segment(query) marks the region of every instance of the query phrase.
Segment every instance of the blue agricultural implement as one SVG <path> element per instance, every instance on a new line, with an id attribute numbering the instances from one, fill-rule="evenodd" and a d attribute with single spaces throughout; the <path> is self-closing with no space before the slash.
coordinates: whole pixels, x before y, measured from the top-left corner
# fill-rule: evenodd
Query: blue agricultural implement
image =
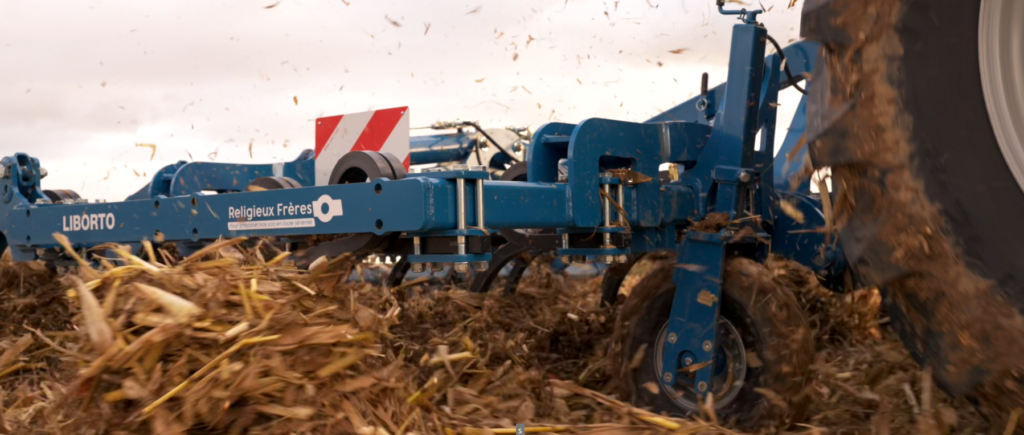
<path id="1" fill-rule="evenodd" d="M 895 12 L 900 5 L 927 8 L 922 1 L 879 2 L 807 0 L 802 33 L 810 39 L 782 49 L 757 20 L 761 11 L 729 10 L 718 0 L 719 12 L 741 20 L 733 27 L 727 82 L 709 90 L 705 75 L 700 95 L 643 123 L 594 118 L 576 124 L 548 123 L 528 137 L 514 129 L 484 130 L 472 123 L 439 123 L 458 132 L 410 138 L 410 164 L 439 164 L 416 173 L 407 173 L 402 161 L 386 152 L 353 151 L 334 161 L 329 183 L 318 185 L 312 150 L 291 162 L 267 165 L 181 162 L 163 168 L 146 187 L 122 202 L 90 203 L 65 190 L 43 190 L 39 181 L 46 175 L 38 160 L 21 153 L 0 160 L 0 250 L 8 245 L 15 260 L 67 261 L 54 233 L 62 233 L 76 250 L 92 249 L 113 242 L 136 247 L 144 240 L 175 245 L 184 256 L 221 237 L 273 237 L 295 248 L 300 266 L 323 256 L 378 254 L 400 257 L 388 281 L 394 286 L 408 273 L 451 267 L 460 274 L 474 271 L 471 291 L 487 292 L 500 270 L 511 262 L 510 291 L 531 257 L 550 252 L 566 262 L 594 261 L 608 266 L 602 290 L 604 303 L 614 303 L 625 274 L 644 255 L 670 252 L 676 262 L 649 274 L 628 299 L 619 352 L 634 403 L 672 414 L 695 413 L 710 393 L 719 416 L 746 423 L 786 412 L 764 396 L 768 390 L 788 399 L 798 397 L 813 357 L 808 327 L 793 295 L 766 276 L 762 263 L 770 253 L 790 258 L 814 270 L 828 286 L 840 291 L 858 279 L 890 291 L 923 269 L 878 234 L 893 235 L 894 215 L 884 222 L 866 217 L 873 204 L 863 180 L 874 176 L 874 193 L 892 187 L 878 168 L 897 169 L 922 151 L 889 149 L 891 137 L 865 139 L 890 127 L 855 118 L 860 111 L 887 106 L 895 119 L 897 107 L 877 103 L 878 94 L 849 91 L 865 84 L 837 69 L 839 65 L 896 62 L 897 56 L 872 52 L 880 43 L 856 35 L 873 34 L 836 18 L 857 16 L 882 26 L 915 25 L 939 33 L 921 11 Z M 1006 366 L 982 365 L 971 371 L 972 360 L 950 344 L 948 330 L 935 327 L 938 313 L 950 314 L 951 289 L 936 299 L 889 299 L 894 319 L 916 357 L 934 367 L 941 384 L 952 392 L 974 395 Z M 996 221 L 978 216 L 970 206 L 922 217 L 936 235 L 958 221 L 977 222 L 962 254 L 986 266 L 969 269 L 1012 289 L 1019 289 L 1024 269 L 1021 256 L 993 257 L 994 236 L 1015 239 L 1022 227 L 1006 220 L 1024 215 L 1024 198 L 1013 177 L 1018 166 L 998 163 L 991 173 L 1016 207 Z M 986 194 L 972 194 L 947 169 L 945 154 L 936 162 L 925 158 L 926 179 L 939 185 L 922 198 L 944 204 L 978 203 Z M 983 158 L 1000 157 L 994 136 L 1024 138 L 1019 109 L 1005 125 L 972 118 L 972 129 L 985 132 Z M 972 70 L 970 88 L 1001 86 L 1004 92 L 1022 92 L 1020 55 L 1017 64 L 994 62 L 986 83 Z M 779 151 L 774 148 L 779 91 L 792 87 L 805 94 Z M 921 123 L 944 118 L 930 91 L 911 83 L 912 97 L 903 101 Z M 944 80 L 923 67 L 937 62 L 927 46 L 919 53 L 906 53 L 906 74 L 927 82 Z M 978 0 L 933 5 L 942 18 L 958 22 L 957 11 L 976 20 L 960 24 L 977 32 Z M 834 192 L 811 193 L 804 162 L 833 169 Z M 945 138 L 915 128 L 914 139 L 929 146 L 954 142 L 960 124 L 951 117 Z M 956 164 L 973 161 L 969 138 L 948 150 Z M 987 8 L 1003 7 L 1020 19 L 1024 2 L 986 0 Z M 983 34 L 981 48 L 1006 49 Z M 984 113 L 979 93 L 963 98 Z M 336 236 L 316 245 L 305 242 L 312 236 Z M 842 206 L 844 225 L 840 232 L 835 210 Z M 1011 290 L 1007 297 L 1016 305 L 1022 292 Z M 970 55 L 978 46 L 954 46 Z M 907 298 L 924 293 L 894 293 Z M 777 52 L 766 57 L 769 43 Z"/>
<path id="2" fill-rule="evenodd" d="M 613 267 L 606 278 L 604 301 L 613 302 L 623 276 L 642 255 L 672 251 L 678 259 L 656 300 L 632 334 L 632 352 L 639 346 L 650 346 L 641 375 L 661 383 L 656 395 L 637 388 L 634 401 L 679 414 L 696 411 L 702 397 L 714 392 L 718 408 L 746 416 L 760 416 L 767 404 L 755 387 L 787 392 L 800 387 L 812 353 L 805 319 L 786 289 L 775 288 L 765 294 L 773 306 L 763 315 L 737 298 L 751 290 L 730 274 L 738 262 L 761 262 L 772 252 L 801 261 L 829 278 L 844 272 L 842 252 L 817 229 L 826 224 L 818 196 L 810 194 L 806 182 L 790 189 L 786 171 L 800 167 L 806 102 L 790 128 L 782 150 L 774 157 L 778 91 L 796 84 L 815 65 L 817 45 L 801 42 L 766 58 L 767 30 L 755 21 L 759 11 L 722 11 L 742 19 L 733 29 L 727 84 L 708 89 L 706 76 L 699 96 L 643 124 L 592 118 L 578 124 L 550 123 L 539 128 L 528 142 L 501 143 L 475 125 L 447 124 L 438 127 L 472 127 L 484 140 L 462 132 L 411 140 L 410 163 L 451 163 L 408 175 L 397 158 L 383 152 L 353 151 L 337 160 L 328 185 L 317 185 L 312 151 L 288 163 L 258 165 L 180 162 L 158 171 L 150 184 L 123 202 L 91 203 L 41 189 L 40 180 L 45 174 L 38 160 L 22 153 L 2 159 L 0 227 L 15 260 L 64 261 L 55 233 L 64 234 L 75 249 L 93 248 L 111 242 L 136 246 L 143 240 L 174 244 L 184 256 L 221 237 L 275 237 L 287 243 L 301 243 L 304 236 L 347 235 L 301 249 L 300 262 L 346 253 L 402 256 L 390 280 L 398 283 L 406 270 L 440 269 L 451 263 L 457 272 L 477 271 L 473 291 L 485 291 L 506 262 L 550 251 L 566 261 L 580 262 L 590 258 Z M 796 330 L 806 335 L 782 358 L 775 349 Z M 757 369 L 748 359 L 748 352 L 757 352 Z M 484 144 L 494 151 L 478 158 Z M 793 376 L 774 376 L 787 369 Z M 661 174 L 662 164 L 675 166 Z"/>

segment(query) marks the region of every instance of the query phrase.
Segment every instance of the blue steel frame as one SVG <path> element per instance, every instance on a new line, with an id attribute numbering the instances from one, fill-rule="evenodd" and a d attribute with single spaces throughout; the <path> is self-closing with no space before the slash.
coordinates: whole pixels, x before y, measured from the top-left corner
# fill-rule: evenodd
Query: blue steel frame
<path id="1" fill-rule="evenodd" d="M 755 236 L 735 238 L 735 228 L 713 233 L 688 230 L 692 221 L 701 221 L 711 212 L 724 213 L 731 219 L 759 216 L 785 220 L 773 212 L 777 178 L 784 178 L 773 156 L 777 92 L 788 84 L 780 75 L 781 58 L 774 56 L 764 59 L 766 29 L 754 23 L 734 25 L 727 83 L 702 96 L 710 102 L 702 111 L 694 99 L 644 124 L 593 118 L 577 124 L 550 123 L 536 131 L 528 151 L 528 182 L 489 181 L 485 170 L 416 174 L 400 180 L 377 179 L 366 183 L 240 193 L 252 178 L 271 175 L 291 176 L 306 186 L 312 184 L 312 158 L 306 152 L 293 162 L 271 165 L 239 165 L 179 162 L 160 171 L 149 186 L 125 201 L 113 203 L 50 204 L 41 193 L 39 161 L 22 153 L 0 160 L 0 252 L 9 244 L 16 261 L 30 261 L 59 248 L 53 233 L 64 233 L 77 250 L 112 242 L 133 244 L 143 240 L 160 240 L 187 248 L 220 237 L 292 236 L 351 233 L 402 234 L 407 237 L 472 236 L 485 234 L 477 214 L 477 179 L 482 179 L 485 228 L 559 228 L 568 241 L 572 234 L 615 233 L 630 242 L 596 247 L 563 246 L 559 255 L 620 255 L 662 250 L 677 251 L 679 264 L 697 264 L 703 268 L 677 268 L 673 278 L 677 287 L 667 331 L 683 339 L 665 343 L 663 383 L 672 384 L 683 353 L 693 354 L 697 365 L 713 360 L 725 256 L 740 252 L 757 258 L 767 254 L 769 235 L 750 218 L 738 224 L 753 227 Z M 618 185 L 621 181 L 601 174 L 620 167 L 651 176 L 651 181 L 624 185 L 622 205 L 629 228 L 603 225 L 601 185 Z M 786 50 L 790 67 L 798 74 L 813 69 L 815 46 L 803 42 Z M 488 261 L 491 254 L 435 254 L 410 255 L 411 260 L 426 262 Z M 657 166 L 668 161 L 685 167 L 678 181 L 661 182 Z M 697 384 L 709 385 L 713 363 L 696 372 Z M 568 182 L 558 182 L 558 164 L 564 158 L 568 168 Z M 754 150 L 757 130 L 762 132 L 760 150 Z M 466 229 L 457 229 L 461 210 Z M 460 184 L 465 207 L 458 206 Z M 785 147 L 792 148 L 797 141 L 787 139 Z M 204 189 L 222 192 L 216 195 L 203 194 Z"/>
<path id="2" fill-rule="evenodd" d="M 312 150 L 304 150 L 294 161 L 269 164 L 242 164 L 180 161 L 162 168 L 154 175 L 149 184 L 127 198 L 127 200 L 137 200 L 153 198 L 181 196 L 203 191 L 214 192 L 219 194 L 243 191 L 249 183 L 257 178 L 274 176 L 281 177 L 289 177 L 297 181 L 303 186 L 315 186 L 314 154 Z M 410 138 L 410 165 L 418 165 L 462 161 L 468 160 L 475 146 L 475 136 L 459 131 L 458 133 L 417 136 Z"/>

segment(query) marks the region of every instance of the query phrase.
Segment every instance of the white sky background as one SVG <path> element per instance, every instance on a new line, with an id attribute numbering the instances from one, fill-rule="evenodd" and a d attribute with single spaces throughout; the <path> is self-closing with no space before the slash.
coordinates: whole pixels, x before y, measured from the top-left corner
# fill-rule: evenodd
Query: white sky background
<path id="1" fill-rule="evenodd" d="M 142 187 L 159 167 L 181 160 L 264 162 L 293 160 L 302 149 L 313 148 L 316 117 L 410 105 L 412 126 L 424 126 L 439 120 L 473 119 L 488 128 L 512 125 L 538 127 L 549 121 L 576 122 L 593 117 L 643 121 L 693 96 L 699 89 L 700 73 L 708 71 L 713 85 L 725 80 L 730 31 L 736 18 L 718 15 L 713 0 L 534 1 L 440 0 L 306 0 L 285 0 L 272 9 L 265 9 L 275 1 L 52 1 L 0 3 L 0 156 L 26 151 L 50 171 L 43 188 L 71 188 L 88 198 L 122 199 Z M 798 38 L 799 6 L 787 11 L 788 0 L 761 0 L 771 11 L 760 18 L 773 36 L 783 44 Z M 780 141 L 798 99 L 782 99 Z M 135 143 L 155 143 L 159 149 L 151 162 L 149 149 L 135 147 Z"/>

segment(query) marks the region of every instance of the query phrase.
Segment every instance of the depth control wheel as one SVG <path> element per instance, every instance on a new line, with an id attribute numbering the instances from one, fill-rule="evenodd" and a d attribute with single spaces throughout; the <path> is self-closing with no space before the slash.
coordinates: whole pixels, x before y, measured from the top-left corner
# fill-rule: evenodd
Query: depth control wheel
<path id="1" fill-rule="evenodd" d="M 792 293 L 779 285 L 761 264 L 741 257 L 727 260 L 718 325 L 717 347 L 712 363 L 712 383 L 708 389 L 714 396 L 714 408 L 719 419 L 744 427 L 784 424 L 798 418 L 805 404 L 794 402 L 782 409 L 757 390 L 766 389 L 785 399 L 798 397 L 807 380 L 809 368 L 813 360 L 813 342 L 806 318 Z M 694 374 L 683 368 L 670 387 L 661 382 L 662 353 L 667 335 L 666 327 L 676 289 L 671 277 L 676 265 L 670 264 L 658 268 L 643 278 L 623 304 L 616 327 L 616 337 L 621 351 L 612 353 L 614 367 L 619 367 L 629 396 L 637 406 L 676 416 L 700 414 L 702 402 L 694 385 Z M 693 365 L 692 355 L 684 351 L 680 356 L 680 368 Z M 629 370 L 630 365 L 641 351 L 643 355 L 636 369 Z"/>

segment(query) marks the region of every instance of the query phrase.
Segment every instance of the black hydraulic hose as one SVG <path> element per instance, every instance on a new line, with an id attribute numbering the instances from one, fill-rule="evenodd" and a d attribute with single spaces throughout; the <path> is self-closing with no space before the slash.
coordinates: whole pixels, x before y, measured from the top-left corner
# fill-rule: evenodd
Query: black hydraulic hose
<path id="1" fill-rule="evenodd" d="M 786 63 L 786 58 L 784 53 L 782 49 L 776 40 L 769 35 L 766 34 L 767 39 L 768 39 L 777 51 L 778 54 L 783 62 L 784 71 L 790 84 L 797 90 L 802 93 L 806 95 L 807 93 L 797 82 L 791 73 L 789 69 L 788 63 Z"/>
<path id="2" fill-rule="evenodd" d="M 475 154 L 478 165 L 483 165 L 481 156 L 480 155 L 480 149 L 479 144 L 475 144 L 474 147 L 474 154 Z"/>
<path id="3" fill-rule="evenodd" d="M 469 125 L 473 127 L 487 139 L 488 141 L 514 161 L 518 163 L 521 161 L 511 153 L 502 147 L 492 138 L 475 122 L 464 121 L 464 125 Z M 479 154 L 478 157 L 479 160 Z"/>

